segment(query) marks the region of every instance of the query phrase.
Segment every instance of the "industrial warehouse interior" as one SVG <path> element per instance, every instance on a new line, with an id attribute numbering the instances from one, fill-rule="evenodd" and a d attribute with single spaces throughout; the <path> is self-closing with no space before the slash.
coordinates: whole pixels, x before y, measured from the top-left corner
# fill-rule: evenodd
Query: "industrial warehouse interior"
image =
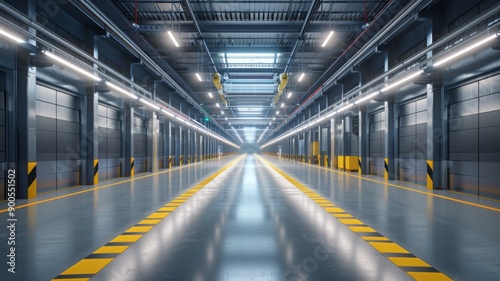
<path id="1" fill-rule="evenodd" d="M 500 4 L 498 0 L 23 0 L 0 0 L 0 281 L 120 281 L 133 280 L 204 281 L 405 281 L 498 281 L 500 274 Z"/>

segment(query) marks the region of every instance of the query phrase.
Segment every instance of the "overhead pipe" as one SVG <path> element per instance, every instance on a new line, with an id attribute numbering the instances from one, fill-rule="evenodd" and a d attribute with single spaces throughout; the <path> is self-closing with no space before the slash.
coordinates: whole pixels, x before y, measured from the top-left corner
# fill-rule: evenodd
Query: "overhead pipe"
<path id="1" fill-rule="evenodd" d="M 298 37 L 294 46 L 291 52 L 290 56 L 284 69 L 284 73 L 287 73 L 293 61 L 293 59 L 295 55 L 298 50 L 300 43 L 300 42 L 304 37 L 306 29 L 311 21 L 312 20 L 312 16 L 321 2 L 320 0 L 312 0 L 310 6 Z"/>
<path id="2" fill-rule="evenodd" d="M 188 0 L 185 0 L 184 2 L 186 6 L 185 10 L 189 13 L 196 28 L 199 37 L 202 43 L 202 46 L 204 50 L 207 54 L 214 72 L 214 74 L 218 72 L 216 68 L 215 63 L 209 49 L 207 44 L 203 37 L 199 24 L 197 20 L 193 11 L 191 3 L 190 4 Z"/>

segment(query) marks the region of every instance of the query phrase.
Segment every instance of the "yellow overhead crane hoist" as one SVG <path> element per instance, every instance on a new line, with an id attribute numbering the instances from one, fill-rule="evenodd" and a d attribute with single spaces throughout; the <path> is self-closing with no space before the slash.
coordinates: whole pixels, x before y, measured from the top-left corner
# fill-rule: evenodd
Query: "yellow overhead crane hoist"
<path id="1" fill-rule="evenodd" d="M 220 74 L 216 72 L 214 72 L 212 76 L 212 80 L 214 85 L 218 91 L 220 97 L 223 103 L 227 108 L 228 105 L 227 101 L 225 98 L 223 91 Z"/>
<path id="2" fill-rule="evenodd" d="M 283 73 L 281 74 L 280 75 L 280 82 L 278 86 L 278 92 L 275 97 L 272 103 L 272 107 L 276 105 L 284 90 L 288 82 L 288 75 L 287 73 Z"/>

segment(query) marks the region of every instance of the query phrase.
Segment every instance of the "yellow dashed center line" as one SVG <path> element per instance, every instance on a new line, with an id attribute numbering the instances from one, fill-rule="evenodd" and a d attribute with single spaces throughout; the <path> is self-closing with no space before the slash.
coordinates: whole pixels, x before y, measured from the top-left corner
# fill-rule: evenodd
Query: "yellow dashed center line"
<path id="1" fill-rule="evenodd" d="M 90 280 L 91 276 L 96 274 L 116 258 L 120 254 L 127 250 L 132 244 L 136 242 L 145 234 L 151 230 L 154 226 L 158 224 L 172 212 L 185 202 L 192 196 L 219 175 L 242 159 L 246 155 L 242 155 L 218 171 L 208 177 L 173 200 L 161 207 L 159 209 L 142 220 L 135 225 L 127 229 L 123 234 L 119 235 L 113 239 L 107 244 L 94 251 L 91 255 L 81 260 L 52 280 L 53 281 L 75 281 Z"/>
<path id="2" fill-rule="evenodd" d="M 279 169 L 264 159 L 256 156 L 261 160 L 282 176 L 315 202 L 327 212 L 329 213 L 341 223 L 348 227 L 352 231 L 357 234 L 379 252 L 385 255 L 390 255 L 389 260 L 399 267 L 415 280 L 430 281 L 452 281 L 449 277 L 438 271 L 419 258 L 414 256 L 408 251 L 399 245 L 391 241 L 377 232 L 377 231 L 345 211 L 317 193 L 313 191 L 295 179 Z"/>

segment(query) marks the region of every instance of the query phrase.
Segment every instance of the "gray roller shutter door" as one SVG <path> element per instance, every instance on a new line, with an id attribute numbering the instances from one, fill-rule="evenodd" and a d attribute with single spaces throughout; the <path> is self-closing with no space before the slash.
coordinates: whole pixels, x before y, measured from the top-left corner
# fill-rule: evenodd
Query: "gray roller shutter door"
<path id="1" fill-rule="evenodd" d="M 369 166 L 369 174 L 384 177 L 384 168 L 385 146 L 385 122 L 384 111 L 374 113 L 369 116 L 369 156 L 368 160 Z"/>
<path id="2" fill-rule="evenodd" d="M 471 194 L 493 198 L 500 198 L 500 147 L 499 143 L 500 137 L 500 75 L 497 75 L 452 89 L 448 91 L 449 103 L 449 124 L 448 128 L 449 162 L 449 183 L 450 189 Z"/>
<path id="3" fill-rule="evenodd" d="M 36 90 L 36 120 L 37 166 L 37 192 L 41 193 L 67 187 L 79 185 L 80 183 L 81 160 L 80 151 L 80 123 L 79 98 L 70 94 L 63 92 L 41 85 L 37 85 Z"/>
<path id="4" fill-rule="evenodd" d="M 426 97 L 420 99 L 411 101 L 399 106 L 399 140 L 398 163 L 398 178 L 403 181 L 425 185 L 426 184 L 427 162 L 427 101 Z"/>
<path id="5" fill-rule="evenodd" d="M 147 171 L 147 123 L 146 119 L 144 119 L 138 116 L 134 116 L 134 144 L 135 174 L 145 172 Z"/>
<path id="6" fill-rule="evenodd" d="M 121 175 L 121 163 L 122 159 L 121 150 L 122 143 L 121 124 L 121 111 L 103 104 L 98 104 L 98 123 L 99 121 L 98 132 L 99 143 L 98 147 L 99 169 L 99 180 L 105 180 L 120 177 Z"/>

